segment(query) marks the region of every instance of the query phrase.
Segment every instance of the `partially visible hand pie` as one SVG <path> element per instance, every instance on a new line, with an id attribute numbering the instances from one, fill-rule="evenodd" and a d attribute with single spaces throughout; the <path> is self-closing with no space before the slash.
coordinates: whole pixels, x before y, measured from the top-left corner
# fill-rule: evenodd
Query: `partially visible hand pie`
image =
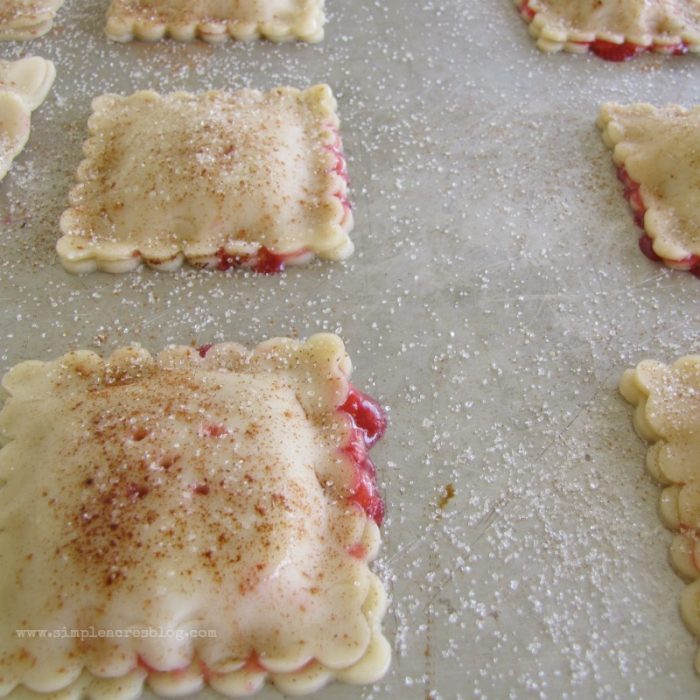
<path id="1" fill-rule="evenodd" d="M 529 24 L 530 34 L 537 39 L 537 46 L 545 52 L 567 51 L 581 54 L 589 50 L 602 58 L 614 61 L 626 60 L 646 51 L 674 54 L 700 51 L 700 2 L 696 0 L 514 0 L 522 16 Z"/>
<path id="2" fill-rule="evenodd" d="M 660 501 L 659 511 L 664 524 L 676 534 L 671 546 L 670 558 L 676 572 L 689 583 L 681 597 L 681 615 L 689 630 L 700 640 L 700 355 L 683 357 L 670 367 L 656 361 L 645 361 L 624 373 L 620 386 L 623 397 L 636 407 L 634 424 L 640 436 L 651 443 L 647 457 L 647 468 L 654 479 L 664 486 Z M 696 670 L 700 673 L 700 652 L 695 661 Z"/>
<path id="3" fill-rule="evenodd" d="M 323 38 L 324 14 L 324 0 L 237 0 L 233 2 L 218 0 L 112 0 L 108 10 L 106 32 L 109 37 L 118 41 L 128 41 L 133 39 L 156 40 L 169 36 L 178 40 L 187 41 L 198 38 L 211 42 L 222 41 L 229 37 L 240 40 L 246 40 L 262 37 L 275 41 L 283 41 L 297 39 L 309 42 L 317 42 Z"/>
<path id="4" fill-rule="evenodd" d="M 350 363 L 340 338 L 320 334 L 304 342 L 274 338 L 251 351 L 232 343 L 199 348 L 171 347 L 155 357 L 137 346 L 124 347 L 105 360 L 90 352 L 73 352 L 53 362 L 25 362 L 11 369 L 2 383 L 9 396 L 0 414 L 0 592 L 5 603 L 0 620 L 0 696 L 26 689 L 52 697 L 134 700 L 146 682 L 154 693 L 169 697 L 188 695 L 208 685 L 226 698 L 253 694 L 268 680 L 290 695 L 312 692 L 333 679 L 354 683 L 375 682 L 387 671 L 391 650 L 380 629 L 386 606 L 384 587 L 367 566 L 377 553 L 383 508 L 369 451 L 386 426 L 380 406 L 349 384 Z M 50 635 L 28 634 L 33 630 L 48 630 Z"/>
<path id="5" fill-rule="evenodd" d="M 635 213 L 635 219 L 645 232 L 640 241 L 640 246 L 646 255 L 656 261 L 663 261 L 666 265 L 700 274 L 700 108 L 685 109 L 674 104 L 660 109 L 647 104 L 618 105 L 610 103 L 601 108 L 598 122 L 606 145 L 613 150 L 613 157 L 625 189 L 625 194 Z"/>
<path id="6" fill-rule="evenodd" d="M 62 237 L 56 246 L 63 265 L 72 273 L 99 269 L 118 273 L 132 269 L 143 261 L 159 269 L 176 269 L 185 260 L 196 266 L 219 270 L 240 264 L 264 272 L 278 271 L 286 264 L 301 264 L 315 255 L 336 261 L 352 254 L 353 246 L 348 234 L 354 222 L 347 196 L 348 177 L 342 150 L 335 100 L 328 86 L 320 85 L 301 91 L 284 87 L 266 93 L 245 89 L 236 93 L 210 92 L 204 94 L 139 92 L 127 97 L 107 95 L 95 99 L 89 125 L 90 136 L 84 145 L 85 159 L 78 169 L 78 183 L 70 194 L 70 207 L 61 218 Z"/>
<path id="7" fill-rule="evenodd" d="M 5 176 L 15 158 L 23 149 L 29 137 L 31 112 L 42 103 L 51 87 L 55 77 L 55 68 L 53 62 L 37 57 L 32 57 L 14 61 L 0 61 L 0 180 Z"/>
<path id="8" fill-rule="evenodd" d="M 56 13 L 63 3 L 63 0 L 3 0 L 0 4 L 0 40 L 29 40 L 40 36 L 50 31 Z"/>

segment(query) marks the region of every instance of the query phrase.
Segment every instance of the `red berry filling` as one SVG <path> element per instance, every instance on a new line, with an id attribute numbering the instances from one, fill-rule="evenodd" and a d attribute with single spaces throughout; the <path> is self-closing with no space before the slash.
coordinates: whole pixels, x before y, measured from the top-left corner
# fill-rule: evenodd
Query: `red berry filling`
<path id="1" fill-rule="evenodd" d="M 667 259 L 660 256 L 653 250 L 653 239 L 645 232 L 639 239 L 639 246 L 644 255 L 654 262 L 663 262 L 672 267 L 689 271 L 695 276 L 700 277 L 700 256 L 690 255 L 680 260 Z M 618 167 L 618 177 L 624 186 L 624 195 L 633 210 L 635 223 L 644 230 L 644 217 L 646 209 L 640 190 L 640 185 L 632 179 L 624 167 Z"/>
<path id="2" fill-rule="evenodd" d="M 385 433 L 387 426 L 387 418 L 377 401 L 351 386 L 346 401 L 339 409 L 351 418 L 351 434 L 347 445 L 343 448 L 343 452 L 351 458 L 355 466 L 355 478 L 351 501 L 363 509 L 367 516 L 375 521 L 378 525 L 382 523 L 385 511 L 384 503 L 379 493 L 376 477 L 376 469 L 369 456 L 369 450 Z"/>
<path id="3" fill-rule="evenodd" d="M 615 62 L 624 62 L 648 50 L 647 48 L 630 42 L 625 42 L 618 44 L 603 40 L 596 40 L 588 44 L 589 50 L 597 56 L 605 60 Z"/>
<path id="4" fill-rule="evenodd" d="M 349 185 L 349 177 L 346 160 L 344 154 L 341 136 L 336 128 L 330 127 L 334 135 L 334 139 L 333 143 L 325 147 L 335 156 L 336 161 L 335 166 L 329 171 L 336 173 Z M 340 200 L 346 213 L 352 209 L 351 204 L 345 193 L 340 191 L 333 194 Z"/>
<path id="5" fill-rule="evenodd" d="M 348 554 L 354 558 L 360 559 L 364 559 L 367 555 L 367 550 L 364 544 L 360 543 L 357 543 L 348 548 Z"/>
<path id="6" fill-rule="evenodd" d="M 266 274 L 274 274 L 282 272 L 285 268 L 286 264 L 295 258 L 300 257 L 306 254 L 305 249 L 291 253 L 281 254 L 274 253 L 264 246 L 261 246 L 255 254 L 233 254 L 227 253 L 222 247 L 216 254 L 218 261 L 216 269 L 220 271 L 226 271 L 232 268 L 239 267 L 246 267 L 251 269 L 257 273 Z"/>
<path id="7" fill-rule="evenodd" d="M 601 59 L 613 62 L 624 62 L 646 52 L 654 52 L 672 55 L 683 55 L 689 52 L 688 44 L 684 42 L 669 45 L 661 44 L 652 44 L 648 46 L 639 45 L 632 42 L 625 41 L 620 44 L 600 39 L 589 42 L 571 42 L 580 46 L 586 46 L 590 51 Z M 529 6 L 530 0 L 522 0 L 519 9 L 521 15 L 529 24 L 538 12 Z"/>
<path id="8" fill-rule="evenodd" d="M 523 0 L 520 5 L 519 10 L 521 15 L 528 23 L 532 21 L 536 15 L 536 11 L 529 6 L 529 0 Z"/>
<path id="9" fill-rule="evenodd" d="M 380 440 L 386 431 L 388 423 L 385 413 L 377 401 L 352 386 L 346 400 L 340 410 L 346 412 L 353 418 L 354 426 L 364 432 L 364 441 L 369 449 Z"/>

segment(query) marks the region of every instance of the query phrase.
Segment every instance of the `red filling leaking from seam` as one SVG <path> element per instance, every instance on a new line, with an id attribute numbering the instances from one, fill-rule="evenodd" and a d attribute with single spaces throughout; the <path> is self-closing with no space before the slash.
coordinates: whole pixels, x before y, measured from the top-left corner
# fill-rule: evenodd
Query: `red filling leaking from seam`
<path id="1" fill-rule="evenodd" d="M 672 45 L 667 45 L 653 44 L 649 46 L 644 46 L 629 42 L 625 42 L 618 44 L 603 40 L 596 40 L 587 44 L 590 51 L 599 57 L 605 60 L 615 62 L 623 62 L 644 53 L 654 51 L 671 55 L 683 55 L 689 52 L 688 45 L 684 42 Z"/>
<path id="2" fill-rule="evenodd" d="M 648 50 L 647 48 L 630 42 L 625 42 L 618 44 L 603 40 L 596 40 L 587 44 L 590 51 L 600 58 L 613 62 L 623 62 L 633 58 L 642 53 Z"/>
<path id="3" fill-rule="evenodd" d="M 600 39 L 589 42 L 571 42 L 580 46 L 584 46 L 601 59 L 613 62 L 624 62 L 644 53 L 654 51 L 670 55 L 683 55 L 689 52 L 688 44 L 684 42 L 670 45 L 660 44 L 653 44 L 649 46 L 645 46 L 626 41 L 620 44 Z M 528 23 L 532 21 L 538 12 L 529 6 L 529 0 L 523 0 L 519 9 L 521 15 Z"/>
<path id="4" fill-rule="evenodd" d="M 349 175 L 341 138 L 339 131 L 334 127 L 329 127 L 334 135 L 334 139 L 332 143 L 325 148 L 334 155 L 336 161 L 334 167 L 330 169 L 330 172 L 334 172 L 344 180 L 346 184 L 349 184 Z M 345 212 L 349 212 L 352 208 L 351 204 L 345 193 L 339 191 L 332 195 L 340 200 Z"/>
<path id="5" fill-rule="evenodd" d="M 687 270 L 696 277 L 700 277 L 700 256 L 691 255 L 678 261 L 661 257 L 654 251 L 652 238 L 645 232 L 639 239 L 639 245 L 640 249 L 646 257 L 655 262 L 662 262 L 670 266 Z M 624 187 L 624 195 L 633 211 L 635 223 L 644 230 L 644 217 L 646 209 L 640 190 L 640 185 L 631 178 L 624 167 L 618 167 L 618 177 Z"/>
<path id="6" fill-rule="evenodd" d="M 218 261 L 216 269 L 220 271 L 226 271 L 232 268 L 245 266 L 260 274 L 275 274 L 284 271 L 286 265 L 290 259 L 298 257 L 306 252 L 304 250 L 296 252 L 284 254 L 280 254 L 274 253 L 263 245 L 255 254 L 233 254 L 227 253 L 222 247 L 216 254 Z"/>
<path id="7" fill-rule="evenodd" d="M 369 451 L 384 434 L 388 423 L 386 416 L 378 402 L 366 394 L 350 386 L 346 401 L 338 410 L 347 414 L 351 420 L 351 431 L 348 443 L 342 451 L 351 458 L 355 467 L 355 482 L 350 500 L 363 509 L 367 516 L 381 526 L 385 512 L 385 507 L 377 486 L 376 469 L 369 455 Z"/>

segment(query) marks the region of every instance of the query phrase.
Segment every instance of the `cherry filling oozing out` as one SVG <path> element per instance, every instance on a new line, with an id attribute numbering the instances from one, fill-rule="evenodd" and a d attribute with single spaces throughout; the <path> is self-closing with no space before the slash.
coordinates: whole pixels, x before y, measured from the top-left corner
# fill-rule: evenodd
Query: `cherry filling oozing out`
<path id="1" fill-rule="evenodd" d="M 333 127 L 329 127 L 334 136 L 333 142 L 325 148 L 335 156 L 335 164 L 331 171 L 335 173 L 347 184 L 349 184 L 349 175 L 341 137 L 339 131 Z M 345 192 L 339 191 L 333 194 L 341 203 L 346 214 L 350 212 L 351 208 L 351 204 Z"/>
<path id="2" fill-rule="evenodd" d="M 369 518 L 373 519 L 379 526 L 383 522 L 385 510 L 384 503 L 378 491 L 376 469 L 369 455 L 369 451 L 384 434 L 387 427 L 387 417 L 378 402 L 366 394 L 350 386 L 346 401 L 338 410 L 348 415 L 351 421 L 351 431 L 348 443 L 342 451 L 352 459 L 355 469 L 355 481 L 351 501 L 361 507 Z"/>
<path id="3" fill-rule="evenodd" d="M 337 409 L 350 418 L 351 427 L 349 441 L 341 450 L 352 459 L 355 469 L 355 480 L 350 501 L 363 509 L 367 516 L 380 525 L 383 520 L 385 509 L 377 484 L 376 469 L 369 455 L 369 451 L 385 433 L 388 422 L 386 415 L 378 402 L 371 397 L 350 385 L 346 401 Z M 197 349 L 203 359 L 214 345 L 204 344 Z"/>
<path id="4" fill-rule="evenodd" d="M 626 41 L 619 44 L 600 39 L 589 42 L 571 42 L 580 46 L 586 46 L 593 53 L 602 59 L 613 62 L 623 62 L 650 51 L 672 55 L 683 55 L 689 52 L 688 44 L 682 41 L 676 44 L 654 44 L 645 46 Z M 530 0 L 523 0 L 519 8 L 521 16 L 529 23 L 533 20 L 538 12 L 529 6 Z"/>
<path id="5" fill-rule="evenodd" d="M 227 253 L 222 247 L 216 254 L 218 261 L 216 269 L 220 271 L 226 271 L 232 268 L 241 267 L 245 267 L 253 270 L 254 272 L 262 274 L 275 274 L 284 271 L 286 265 L 294 259 L 307 254 L 305 249 L 291 253 L 285 254 L 274 253 L 263 245 L 253 254 L 233 254 Z"/>
<path id="6" fill-rule="evenodd" d="M 666 259 L 661 257 L 654 251 L 652 238 L 645 231 L 639 239 L 639 246 L 644 255 L 655 262 L 662 262 L 672 267 L 689 271 L 695 276 L 700 277 L 700 256 L 691 255 L 679 260 Z M 646 209 L 640 190 L 640 185 L 631 178 L 624 167 L 618 167 L 618 176 L 624 187 L 624 195 L 633 211 L 635 223 L 644 230 L 644 217 Z"/>

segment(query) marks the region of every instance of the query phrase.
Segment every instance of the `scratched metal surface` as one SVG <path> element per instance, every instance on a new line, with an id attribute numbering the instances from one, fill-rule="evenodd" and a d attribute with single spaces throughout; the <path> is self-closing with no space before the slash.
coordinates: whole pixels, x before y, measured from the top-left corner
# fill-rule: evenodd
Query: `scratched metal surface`
<path id="1" fill-rule="evenodd" d="M 656 488 L 643 473 L 643 447 L 630 428 L 630 412 L 615 391 L 621 370 L 647 356 L 668 360 L 698 348 L 698 279 L 654 267 L 638 253 L 634 226 L 593 121 L 603 100 L 695 103 L 700 97 L 700 59 L 651 57 L 616 66 L 588 57 L 546 56 L 536 51 L 510 1 L 402 0 L 343 2 L 331 0 L 327 38 L 322 45 L 112 45 L 101 35 L 106 0 L 67 0 L 52 34 L 29 44 L 2 44 L 0 57 L 40 54 L 57 62 L 58 80 L 46 103 L 33 115 L 32 140 L 0 187 L 1 369 L 28 358 L 48 359 L 80 346 L 109 352 L 134 340 L 155 351 L 166 344 L 234 340 L 252 344 L 270 336 L 332 330 L 343 335 L 354 361 L 356 383 L 378 395 L 391 411 L 391 431 L 375 453 L 389 507 L 382 558 L 377 566 L 393 597 L 385 627 L 396 651 L 390 675 L 374 688 L 329 687 L 321 698 L 565 698 L 660 697 L 697 697 L 700 687 L 691 665 L 696 645 L 677 617 L 677 599 L 682 587 L 665 562 L 668 536 L 655 516 Z M 347 264 L 317 264 L 276 277 L 197 273 L 69 276 L 55 262 L 56 225 L 78 162 L 91 98 L 103 92 L 305 85 L 329 82 L 338 96 L 354 191 L 357 254 Z"/>

